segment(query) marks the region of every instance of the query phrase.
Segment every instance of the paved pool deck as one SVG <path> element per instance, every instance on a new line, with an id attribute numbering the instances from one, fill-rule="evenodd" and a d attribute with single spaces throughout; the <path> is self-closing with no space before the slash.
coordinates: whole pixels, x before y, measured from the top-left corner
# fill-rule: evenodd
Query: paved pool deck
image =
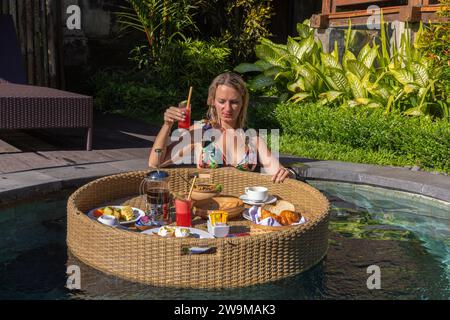
<path id="1" fill-rule="evenodd" d="M 84 151 L 84 132 L 75 130 L 45 131 L 0 131 L 0 203 L 20 200 L 40 193 L 56 191 L 66 188 L 72 188 L 80 186 L 91 180 L 109 175 L 132 171 L 147 170 L 148 155 L 158 129 L 150 127 L 145 123 L 116 116 L 96 115 L 94 131 L 94 150 L 90 152 Z M 388 167 L 332 161 L 321 161 L 286 155 L 281 155 L 282 164 L 293 166 L 301 179 L 320 179 L 372 185 L 420 194 L 445 201 L 450 202 L 450 177 L 445 175 L 411 170 L 410 168 Z"/>

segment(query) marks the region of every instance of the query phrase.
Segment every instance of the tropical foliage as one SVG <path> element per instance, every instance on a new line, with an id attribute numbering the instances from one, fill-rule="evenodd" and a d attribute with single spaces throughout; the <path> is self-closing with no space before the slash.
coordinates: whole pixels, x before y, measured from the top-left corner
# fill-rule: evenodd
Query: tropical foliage
<path id="1" fill-rule="evenodd" d="M 195 12 L 196 6 L 190 4 L 194 1 L 184 0 L 125 0 L 130 5 L 127 7 L 120 7 L 121 11 L 117 13 L 122 32 L 132 29 L 144 32 L 150 52 L 151 59 L 157 59 L 162 50 L 176 37 L 186 38 L 183 32 L 190 27 L 196 28 L 193 18 Z"/>
<path id="2" fill-rule="evenodd" d="M 173 41 L 165 50 L 158 64 L 149 64 L 147 46 L 139 46 L 133 51 L 131 58 L 137 67 L 126 70 L 104 70 L 99 72 L 91 79 L 90 84 L 94 93 L 96 109 L 105 112 L 118 112 L 139 117 L 149 113 L 155 119 L 155 113 L 163 114 L 162 110 L 168 106 L 186 99 L 189 86 L 194 86 L 195 92 L 192 103 L 198 111 L 200 106 L 206 105 L 207 93 L 211 79 L 228 68 L 228 61 L 231 50 L 219 40 L 204 41 L 188 39 L 184 41 Z"/>
<path id="3" fill-rule="evenodd" d="M 265 109 L 267 115 L 264 120 L 274 122 L 265 128 L 280 128 L 282 132 L 280 143 L 280 152 L 297 155 L 308 158 L 326 160 L 336 160 L 384 165 L 409 166 L 417 166 L 426 170 L 450 173 L 450 127 L 447 121 L 442 119 L 431 119 L 427 117 L 406 117 L 398 113 L 385 114 L 383 109 L 375 108 L 332 108 L 314 103 L 303 103 L 301 107 L 292 102 L 268 106 Z M 265 113 L 261 109 L 260 114 Z"/>
<path id="4" fill-rule="evenodd" d="M 383 108 L 387 114 L 396 110 L 410 116 L 429 115 L 450 118 L 450 109 L 445 92 L 437 92 L 436 85 L 442 75 L 442 67 L 434 65 L 421 48 L 419 42 L 422 32 L 418 33 L 416 41 L 412 44 L 409 33 L 403 34 L 400 45 L 389 48 L 385 27 L 381 28 L 380 40 L 368 43 L 358 52 L 353 52 L 350 45 L 353 33 L 350 25 L 346 37 L 344 53 L 340 58 L 337 42 L 332 53 L 324 52 L 321 42 L 315 39 L 313 29 L 309 27 L 309 20 L 297 25 L 298 36 L 293 38 L 289 37 L 286 45 L 276 44 L 264 37 L 256 48 L 256 54 L 259 59 L 256 63 L 244 63 L 235 68 L 236 72 L 245 73 L 253 72 L 261 73 L 249 81 L 249 86 L 255 90 L 276 86 L 281 95 L 282 100 L 289 100 L 298 103 L 302 101 L 313 101 L 323 105 L 354 107 Z"/>
<path id="5" fill-rule="evenodd" d="M 254 50 L 260 38 L 270 36 L 269 25 L 274 14 L 272 0 L 210 0 L 204 2 L 199 7 L 199 16 L 204 26 L 202 30 L 204 35 L 216 37 L 220 37 L 226 41 L 232 51 L 231 59 L 234 64 L 254 58 Z"/>

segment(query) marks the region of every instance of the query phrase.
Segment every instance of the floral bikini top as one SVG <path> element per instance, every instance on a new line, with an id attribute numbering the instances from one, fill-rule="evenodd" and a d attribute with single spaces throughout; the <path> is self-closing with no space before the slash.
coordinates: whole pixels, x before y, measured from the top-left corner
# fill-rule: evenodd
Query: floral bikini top
<path id="1" fill-rule="evenodd" d="M 204 141 L 202 148 L 202 154 L 199 161 L 198 166 L 199 168 L 208 169 L 214 169 L 225 166 L 233 166 L 226 163 L 226 158 L 221 149 L 218 147 L 214 141 Z M 236 168 L 242 171 L 254 171 L 257 166 L 257 152 L 254 148 L 250 146 L 246 138 L 245 149 L 245 153 L 244 157 L 238 164 Z M 203 120 L 199 123 L 202 125 L 203 134 L 208 130 L 214 128 L 208 120 Z"/>

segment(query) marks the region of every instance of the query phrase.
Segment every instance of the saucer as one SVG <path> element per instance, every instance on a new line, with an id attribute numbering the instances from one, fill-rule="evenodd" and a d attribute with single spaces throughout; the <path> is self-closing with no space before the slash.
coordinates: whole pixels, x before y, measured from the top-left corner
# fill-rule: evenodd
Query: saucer
<path id="1" fill-rule="evenodd" d="M 270 204 L 274 203 L 278 200 L 276 196 L 270 195 L 263 201 L 255 201 L 248 198 L 245 194 L 239 197 L 245 204 L 256 206 L 261 206 L 266 204 Z"/>

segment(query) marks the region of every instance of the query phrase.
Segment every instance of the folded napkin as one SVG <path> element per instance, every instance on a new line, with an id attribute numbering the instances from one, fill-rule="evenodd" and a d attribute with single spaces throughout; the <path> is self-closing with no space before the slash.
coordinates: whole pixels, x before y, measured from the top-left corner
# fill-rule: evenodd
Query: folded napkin
<path id="1" fill-rule="evenodd" d="M 274 219 L 270 217 L 262 220 L 260 220 L 258 224 L 264 226 L 280 227 L 283 226 Z"/>

